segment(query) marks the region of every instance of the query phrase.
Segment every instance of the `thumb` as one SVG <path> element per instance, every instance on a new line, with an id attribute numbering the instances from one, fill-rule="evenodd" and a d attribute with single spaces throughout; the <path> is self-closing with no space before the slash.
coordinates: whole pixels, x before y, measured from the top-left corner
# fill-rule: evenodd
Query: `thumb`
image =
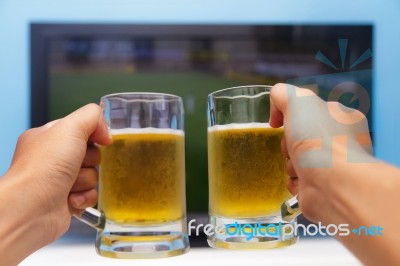
<path id="1" fill-rule="evenodd" d="M 284 118 L 287 114 L 288 104 L 287 84 L 280 83 L 273 86 L 270 93 L 270 117 L 269 124 L 274 128 L 283 126 Z"/>
<path id="2" fill-rule="evenodd" d="M 92 103 L 84 106 L 65 117 L 58 123 L 54 126 L 57 126 L 61 124 L 69 129 L 69 133 L 70 132 L 80 139 L 86 142 L 91 141 L 102 145 L 106 145 L 112 143 L 112 139 L 108 131 L 107 125 L 103 115 L 100 107 L 96 104 Z"/>
<path id="3" fill-rule="evenodd" d="M 308 89 L 300 88 L 293 85 L 280 83 L 272 87 L 270 94 L 270 120 L 269 122 L 272 127 L 279 127 L 283 125 L 285 119 L 289 119 L 291 109 L 295 110 L 297 106 L 295 99 L 299 97 L 310 96 L 319 100 L 316 94 L 312 91 Z"/>

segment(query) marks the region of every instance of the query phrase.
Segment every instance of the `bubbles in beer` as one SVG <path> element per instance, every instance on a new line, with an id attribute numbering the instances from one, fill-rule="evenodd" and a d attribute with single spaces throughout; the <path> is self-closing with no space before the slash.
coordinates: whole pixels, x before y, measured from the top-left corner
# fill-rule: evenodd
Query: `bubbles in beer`
<path id="1" fill-rule="evenodd" d="M 210 211 L 212 215 L 228 217 L 251 217 L 264 216 L 279 211 L 281 203 L 290 196 L 287 187 L 286 160 L 281 152 L 280 143 L 284 133 L 283 128 L 271 128 L 268 123 L 249 123 L 247 124 L 234 124 L 213 126 L 208 129 L 210 200 Z"/>
<path id="2" fill-rule="evenodd" d="M 183 131 L 178 130 L 166 129 L 142 128 L 144 129 L 118 129 L 110 130 L 114 141 L 111 145 L 101 147 L 100 188 L 99 206 L 110 220 L 123 223 L 154 223 L 178 220 L 184 215 L 185 205 L 184 198 L 184 181 L 185 177 L 184 162 L 184 140 Z"/>

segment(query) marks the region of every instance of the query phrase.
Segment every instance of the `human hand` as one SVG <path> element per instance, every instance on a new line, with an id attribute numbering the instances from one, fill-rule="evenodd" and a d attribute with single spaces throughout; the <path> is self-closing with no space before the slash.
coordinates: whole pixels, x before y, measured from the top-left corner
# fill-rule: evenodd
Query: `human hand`
<path id="1" fill-rule="evenodd" d="M 357 110 L 345 107 L 338 102 L 326 102 L 322 100 L 311 90 L 298 88 L 287 84 L 277 84 L 272 88 L 270 96 L 271 106 L 270 126 L 275 127 L 285 126 L 285 137 L 282 141 L 281 146 L 283 154 L 289 158 L 287 165 L 287 171 L 290 177 L 288 187 L 291 192 L 298 195 L 300 207 L 305 216 L 312 221 L 324 221 L 335 209 L 328 194 L 335 190 L 331 187 L 340 186 L 339 182 L 335 182 L 335 175 L 337 168 L 342 168 L 354 163 L 366 163 L 373 162 L 371 140 L 369 135 L 368 124 L 364 115 Z"/>
<path id="2" fill-rule="evenodd" d="M 8 180 L 17 184 L 16 190 L 24 196 L 27 206 L 34 210 L 35 216 L 31 219 L 37 219 L 42 227 L 41 241 L 40 246 L 46 245 L 61 236 L 69 227 L 72 214 L 77 214 L 85 208 L 97 204 L 97 193 L 95 189 L 98 180 L 96 166 L 100 161 L 100 154 L 98 149 L 93 143 L 105 145 L 111 143 L 111 138 L 108 132 L 106 124 L 99 106 L 94 104 L 89 104 L 72 113 L 64 118 L 51 122 L 41 127 L 31 129 L 22 134 L 18 141 L 10 169 L 5 175 L 4 182 Z"/>

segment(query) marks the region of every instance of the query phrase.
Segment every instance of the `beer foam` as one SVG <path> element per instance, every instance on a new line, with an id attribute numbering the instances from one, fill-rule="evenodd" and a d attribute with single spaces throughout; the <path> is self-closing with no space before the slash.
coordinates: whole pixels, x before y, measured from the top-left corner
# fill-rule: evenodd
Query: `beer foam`
<path id="1" fill-rule="evenodd" d="M 252 122 L 250 123 L 234 123 L 223 125 L 215 125 L 211 127 L 208 127 L 208 132 L 218 131 L 225 130 L 240 129 L 259 128 L 272 128 L 269 123 L 262 123 L 256 122 Z"/>
<path id="2" fill-rule="evenodd" d="M 157 128 L 147 127 L 145 128 L 132 128 L 114 129 L 110 129 L 109 131 L 111 135 L 134 134 L 171 134 L 184 136 L 184 131 L 182 130 L 173 129 L 165 128 Z"/>

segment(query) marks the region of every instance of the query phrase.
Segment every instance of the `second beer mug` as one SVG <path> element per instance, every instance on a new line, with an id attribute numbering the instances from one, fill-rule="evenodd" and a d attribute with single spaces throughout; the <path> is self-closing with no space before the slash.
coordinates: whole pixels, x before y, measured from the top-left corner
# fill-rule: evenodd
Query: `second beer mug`
<path id="1" fill-rule="evenodd" d="M 183 107 L 181 98 L 173 95 L 154 93 L 123 93 L 103 96 L 100 103 L 114 142 L 110 145 L 101 147 L 101 157 L 99 188 L 99 210 L 89 208 L 78 218 L 97 229 L 96 250 L 100 255 L 115 258 L 150 258 L 167 257 L 185 253 L 189 247 L 186 225 L 185 184 Z"/>
<path id="2" fill-rule="evenodd" d="M 287 222 L 282 219 L 281 212 L 281 204 L 290 197 L 287 187 L 286 160 L 281 152 L 280 143 L 284 133 L 284 128 L 272 128 L 268 125 L 270 110 L 269 94 L 271 87 L 267 86 L 244 86 L 217 91 L 208 96 L 208 154 L 209 176 L 209 203 L 210 221 L 216 232 L 207 239 L 211 247 L 237 249 L 260 249 L 287 246 L 296 242 L 298 237 L 294 232 L 294 226 L 295 220 Z"/>

